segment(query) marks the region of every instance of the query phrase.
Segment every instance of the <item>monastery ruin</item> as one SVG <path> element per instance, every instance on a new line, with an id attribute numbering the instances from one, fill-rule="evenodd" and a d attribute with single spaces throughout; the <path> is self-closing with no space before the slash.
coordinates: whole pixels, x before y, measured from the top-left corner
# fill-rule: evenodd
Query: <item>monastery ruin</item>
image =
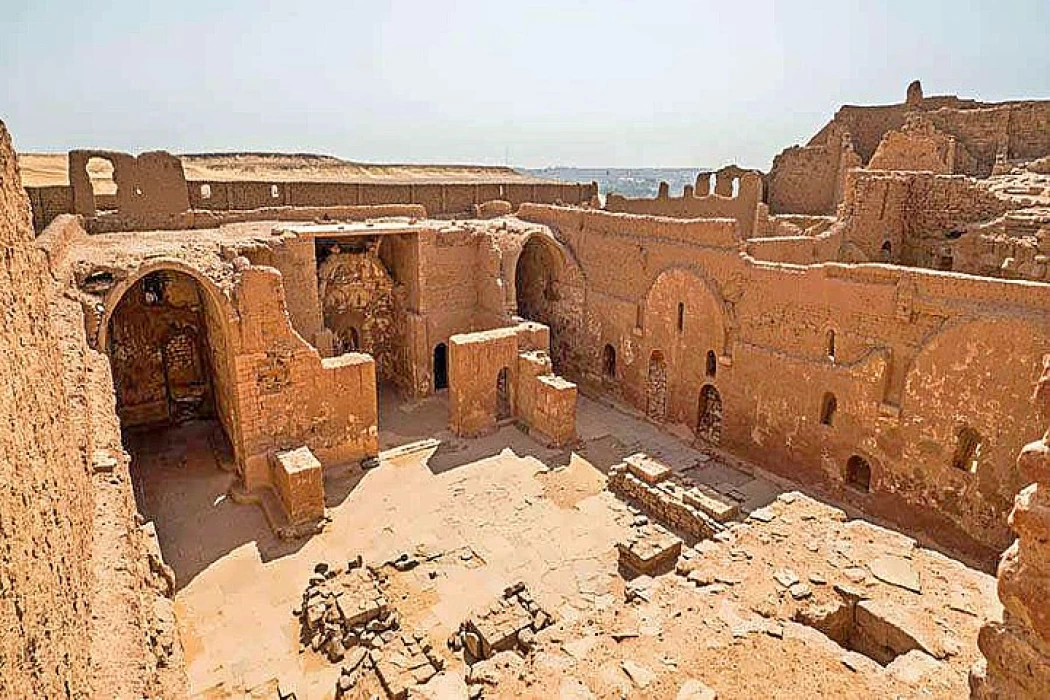
<path id="1" fill-rule="evenodd" d="M 765 172 L 730 166 L 702 175 L 680 196 L 598 198 L 598 187 L 530 178 L 503 167 L 360 166 L 324 157 L 71 151 L 66 155 L 19 154 L 0 123 L 1 354 L 0 517 L 0 698 L 452 698 L 1050 697 L 1050 101 L 986 102 L 925 94 L 915 81 L 899 105 L 843 107 L 807 144 L 785 149 Z"/>

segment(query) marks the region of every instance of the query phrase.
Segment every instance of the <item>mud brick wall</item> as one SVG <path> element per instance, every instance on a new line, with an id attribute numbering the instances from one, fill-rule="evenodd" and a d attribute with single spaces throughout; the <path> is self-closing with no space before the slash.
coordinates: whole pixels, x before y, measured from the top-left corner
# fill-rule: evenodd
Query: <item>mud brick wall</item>
<path id="1" fill-rule="evenodd" d="M 529 427 L 529 431 L 548 441 L 551 446 L 564 446 L 575 440 L 575 424 L 577 389 L 574 383 L 552 374 L 550 360 L 544 350 L 520 352 L 518 356 L 518 381 L 515 395 L 517 416 Z M 518 339 L 521 346 L 523 338 L 519 330 Z"/>
<path id="2" fill-rule="evenodd" d="M 649 484 L 630 473 L 626 464 L 621 463 L 610 467 L 607 484 L 608 490 L 629 501 L 636 503 L 653 519 L 669 528 L 697 539 L 707 539 L 722 529 L 720 525 L 704 513 L 685 503 L 683 499 L 685 489 L 671 480 L 666 480 L 656 484 Z"/>
<path id="3" fill-rule="evenodd" d="M 294 450 L 275 453 L 271 461 L 273 484 L 291 524 L 300 524 L 323 517 L 325 509 L 322 465 L 308 449 L 304 447 Z"/>
<path id="4" fill-rule="evenodd" d="M 581 324 L 564 324 L 564 342 L 589 350 L 563 372 L 586 390 L 618 397 L 644 413 L 648 402 L 649 367 L 655 351 L 663 355 L 666 374 L 666 422 L 696 432 L 704 386 L 715 386 L 722 402 L 721 448 L 793 479 L 803 475 L 906 525 L 929 531 L 986 557 L 1001 549 L 1010 538 L 1005 518 L 1020 483 L 1013 456 L 1036 426 L 1025 411 L 1037 360 L 1050 346 L 1050 290 L 1044 286 L 906 268 L 831 264 L 781 265 L 741 257 L 735 248 L 682 244 L 695 222 L 530 205 L 519 216 L 558 230 L 558 244 L 586 282 Z M 967 425 L 984 436 L 977 474 L 952 467 L 960 429 Z M 856 495 L 846 487 L 845 464 L 856 454 L 872 463 L 871 493 Z M 820 406 L 825 392 L 836 394 L 839 407 L 832 426 L 820 424 Z M 616 350 L 616 371 L 613 380 L 602 379 L 602 349 L 607 343 Z M 708 375 L 705 358 L 710 349 L 716 356 L 716 376 Z M 829 332 L 835 335 L 833 358 L 828 347 Z M 678 305 L 683 304 L 683 325 L 678 327 Z M 925 176 L 930 182 L 960 178 Z"/>
<path id="5" fill-rule="evenodd" d="M 497 381 L 500 370 L 506 367 L 508 376 L 507 389 L 509 406 L 514 406 L 518 367 L 518 349 L 515 329 L 507 328 L 451 336 L 449 343 L 449 405 L 450 429 L 460 436 L 477 436 L 496 429 L 498 399 L 497 390 Z"/>
<path id="6" fill-rule="evenodd" d="M 50 318 L 46 291 L 51 286 L 43 253 L 35 248 L 29 202 L 22 188 L 7 128 L 0 121 L 0 245 L 6 253 L 0 257 L 0 302 L 5 310 L 0 347 L 0 423 L 0 554 L 0 696 L 10 698 L 47 697 L 88 697 L 92 695 L 90 657 L 92 537 L 94 510 L 86 437 L 71 419 L 63 379 L 64 362 Z"/>
<path id="7" fill-rule="evenodd" d="M 739 222 L 739 235 L 745 239 L 754 236 L 757 215 L 762 196 L 762 181 L 759 175 L 749 172 L 738 178 L 739 188 L 736 195 L 732 196 L 732 184 L 730 180 L 728 195 L 699 193 L 687 185 L 682 197 L 670 197 L 663 189 L 656 198 L 628 198 L 612 193 L 607 196 L 605 207 L 606 211 L 680 218 L 733 218 Z M 709 179 L 704 177 L 702 184 Z"/>
<path id="8" fill-rule="evenodd" d="M 239 311 L 240 325 L 232 331 L 239 342 L 231 361 L 233 384 L 236 388 L 238 412 L 237 431 L 234 446 L 245 466 L 245 482 L 249 489 L 269 480 L 267 455 L 275 450 L 295 449 L 305 444 L 326 465 L 377 455 L 378 444 L 375 362 L 369 355 L 351 353 L 322 359 L 316 350 L 293 333 L 286 314 L 280 275 L 270 269 L 253 267 L 243 271 L 234 295 L 234 305 Z"/>

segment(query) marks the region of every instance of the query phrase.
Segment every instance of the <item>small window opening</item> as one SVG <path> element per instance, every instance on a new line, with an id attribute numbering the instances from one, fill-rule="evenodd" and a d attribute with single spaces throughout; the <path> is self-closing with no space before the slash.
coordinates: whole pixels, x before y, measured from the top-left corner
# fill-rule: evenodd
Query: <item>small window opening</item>
<path id="1" fill-rule="evenodd" d="M 708 350 L 706 356 L 706 360 L 705 373 L 707 377 L 713 378 L 716 376 L 717 368 L 717 358 L 715 352 L 712 350 Z"/>
<path id="2" fill-rule="evenodd" d="M 828 329 L 826 336 L 826 353 L 829 359 L 834 362 L 836 359 L 836 335 L 834 329 Z"/>
<path id="3" fill-rule="evenodd" d="M 731 187 L 732 191 L 732 197 L 736 198 L 739 194 L 740 186 L 740 181 L 738 177 L 732 179 Z"/>
<path id="4" fill-rule="evenodd" d="M 142 286 L 144 297 L 144 305 L 156 306 L 164 304 L 164 292 L 165 280 L 161 273 L 157 272 L 147 274 L 143 279 Z"/>
<path id="5" fill-rule="evenodd" d="M 957 230 L 952 230 L 945 234 L 945 238 L 952 240 L 957 240 L 963 235 L 964 231 L 956 229 Z"/>
<path id="6" fill-rule="evenodd" d="M 825 393 L 822 401 L 820 417 L 820 423 L 829 426 L 833 425 L 834 417 L 837 407 L 837 399 L 833 393 Z"/>
<path id="7" fill-rule="evenodd" d="M 509 379 L 509 373 L 508 368 L 504 367 L 498 371 L 496 385 L 497 397 L 497 420 L 504 420 L 511 417 L 511 409 Z"/>
<path id="8" fill-rule="evenodd" d="M 945 248 L 940 250 L 936 258 L 935 265 L 935 269 L 942 271 L 952 271 L 954 266 L 953 253 L 951 248 Z"/>
<path id="9" fill-rule="evenodd" d="M 602 364 L 602 373 L 605 378 L 611 380 L 616 378 L 616 355 L 615 348 L 610 344 L 606 344 L 603 349 Z"/>
<path id="10" fill-rule="evenodd" d="M 202 184 L 200 187 L 200 195 L 202 199 L 210 199 L 212 194 L 210 184 Z"/>
<path id="11" fill-rule="evenodd" d="M 862 492 L 870 492 L 871 472 L 870 464 L 863 458 L 857 455 L 853 455 L 848 459 L 846 467 L 846 481 L 848 486 Z"/>
<path id="12" fill-rule="evenodd" d="M 888 240 L 884 241 L 881 247 L 881 258 L 883 262 L 892 262 L 892 247 L 891 242 Z"/>
<path id="13" fill-rule="evenodd" d="M 271 197 L 275 199 L 278 198 L 280 194 L 278 186 L 275 184 L 271 186 Z"/>
<path id="14" fill-rule="evenodd" d="M 983 441 L 981 435 L 975 430 L 968 426 L 962 426 L 957 433 L 957 443 L 952 462 L 953 467 L 976 475 Z"/>
<path id="15" fill-rule="evenodd" d="M 677 308 L 677 330 L 680 334 L 684 329 L 684 316 L 685 310 L 684 303 L 679 302 Z"/>

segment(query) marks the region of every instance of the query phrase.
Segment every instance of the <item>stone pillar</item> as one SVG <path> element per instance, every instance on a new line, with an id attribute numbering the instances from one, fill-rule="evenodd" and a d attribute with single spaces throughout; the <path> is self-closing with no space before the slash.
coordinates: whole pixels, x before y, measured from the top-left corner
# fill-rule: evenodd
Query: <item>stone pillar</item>
<path id="1" fill-rule="evenodd" d="M 1003 621 L 987 623 L 979 632 L 978 645 L 985 658 L 975 664 L 970 677 L 971 697 L 976 698 L 1006 698 L 1033 699 L 1050 697 L 1050 562 L 1050 428 L 1043 438 L 1024 447 L 1018 459 L 1018 467 L 1025 478 L 1033 482 L 1017 496 L 1008 522 L 1019 537 L 1002 557 L 998 571 L 998 593 L 1004 607 Z M 1034 399 L 1045 417 L 1050 417 L 1050 355 L 1043 357 L 1043 373 L 1037 386 Z"/>

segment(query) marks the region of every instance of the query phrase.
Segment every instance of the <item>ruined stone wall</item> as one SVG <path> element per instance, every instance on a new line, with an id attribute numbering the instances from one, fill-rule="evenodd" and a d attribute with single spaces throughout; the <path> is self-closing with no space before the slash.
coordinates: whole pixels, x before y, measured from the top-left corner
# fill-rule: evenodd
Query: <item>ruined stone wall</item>
<path id="1" fill-rule="evenodd" d="M 7 129 L 0 123 L 0 241 L 6 252 L 0 268 L 0 295 L 6 312 L 0 342 L 4 360 L 0 365 L 0 408 L 6 425 L 0 436 L 0 473 L 4 487 L 0 494 L 0 529 L 3 533 L 0 560 L 3 581 L 0 593 L 0 693 L 5 697 L 89 697 L 91 690 L 91 671 L 88 644 L 90 616 L 91 538 L 94 505 L 84 437 L 70 425 L 58 344 L 49 320 L 46 291 L 50 286 L 43 257 L 33 246 L 29 203 L 22 189 Z"/>
<path id="2" fill-rule="evenodd" d="M 901 130 L 892 130 L 886 133 L 868 164 L 868 169 L 881 170 L 926 171 L 938 174 L 951 174 L 955 172 L 957 159 L 962 160 L 959 164 L 961 170 L 966 171 L 970 169 L 965 161 L 970 156 L 963 147 L 957 146 L 955 139 L 940 131 L 928 120 L 921 118 L 921 112 L 910 115 Z"/>
<path id="3" fill-rule="evenodd" d="M 170 627 L 163 629 L 157 614 L 171 605 L 154 590 L 143 537 L 132 518 L 134 505 L 115 415 L 106 360 L 87 348 L 79 305 L 57 291 L 47 267 L 48 254 L 33 243 L 28 200 L 23 192 L 6 128 L 0 122 L 0 243 L 7 252 L 0 266 L 0 295 L 7 310 L 0 339 L 0 409 L 7 427 L 0 438 L 0 589 L 0 697 L 174 697 L 181 693 L 182 667 L 174 654 L 179 644 Z M 158 681 L 158 658 L 162 658 L 170 684 Z"/>
<path id="4" fill-rule="evenodd" d="M 324 327 L 318 284 L 317 257 L 313 238 L 286 236 L 243 253 L 255 265 L 273 267 L 281 272 L 288 314 L 294 329 L 308 342 L 318 347 L 319 335 Z"/>
<path id="5" fill-rule="evenodd" d="M 475 207 L 493 200 L 507 200 L 515 208 L 524 202 L 585 204 L 597 196 L 596 184 L 558 183 L 504 183 L 294 182 L 186 180 L 179 159 L 163 152 L 146 153 L 139 156 L 107 151 L 71 151 L 70 156 L 70 186 L 27 187 L 32 205 L 34 226 L 39 233 L 57 214 L 78 213 L 91 216 L 104 209 L 118 210 L 109 219 L 108 231 L 162 228 L 202 228 L 217 225 L 216 217 L 257 210 L 310 209 L 404 205 L 422 205 L 413 216 L 471 216 Z M 113 163 L 118 195 L 95 195 L 85 167 L 91 157 L 101 157 Z M 195 226 L 185 212 L 195 210 L 201 222 Z M 321 215 L 302 212 L 298 218 L 307 220 Z"/>
<path id="6" fill-rule="evenodd" d="M 1035 159 L 1050 153 L 1050 101 L 1023 101 L 989 104 L 945 96 L 922 98 L 921 89 L 917 99 L 909 103 L 874 106 L 842 106 L 827 124 L 803 147 L 790 147 L 775 158 L 768 180 L 770 209 L 774 213 L 832 213 L 836 201 L 836 164 L 843 136 L 848 135 L 856 160 L 837 170 L 840 177 L 852 166 L 891 167 L 909 170 L 931 169 L 928 157 L 917 165 L 912 159 L 884 158 L 871 165 L 872 159 L 880 145 L 890 132 L 902 132 L 908 119 L 919 114 L 938 131 L 956 140 L 956 150 L 952 172 L 978 177 L 991 175 L 997 156 L 1006 159 Z M 891 141 L 901 140 L 899 136 L 892 136 Z"/>
<path id="7" fill-rule="evenodd" d="M 591 349 L 582 367 L 568 366 L 566 375 L 590 390 L 621 396 L 643 412 L 649 407 L 648 383 L 654 350 L 660 353 L 666 368 L 666 412 L 662 420 L 697 430 L 704 387 L 711 384 L 721 397 L 721 446 L 778 473 L 807 478 L 860 500 L 868 507 L 914 525 L 963 548 L 985 555 L 1008 538 L 1005 517 L 1018 477 L 1011 457 L 1033 428 L 1022 409 L 1034 356 L 1050 344 L 1050 288 L 889 267 L 854 267 L 832 264 L 795 266 L 761 263 L 740 257 L 734 249 L 681 244 L 682 235 L 663 237 L 670 220 L 632 219 L 616 233 L 608 233 L 595 219 L 626 223 L 616 215 L 537 206 L 519 212 L 523 219 L 550 224 L 577 258 L 586 282 L 585 322 L 567 342 Z M 976 474 L 952 466 L 960 429 L 967 425 L 983 436 Z M 872 464 L 871 494 L 858 494 L 846 489 L 845 464 L 856 454 Z M 606 343 L 616 349 L 616 379 L 602 382 L 602 352 Z M 825 393 L 834 394 L 838 406 L 830 426 L 820 422 Z M 714 377 L 705 359 L 709 350 L 715 354 Z"/>
<path id="8" fill-rule="evenodd" d="M 402 338 L 395 320 L 394 282 L 378 255 L 379 241 L 367 245 L 363 250 L 342 248 L 337 252 L 329 252 L 318 268 L 318 287 L 325 325 L 334 335 L 334 355 L 346 352 L 364 352 L 372 355 L 376 362 L 378 378 L 382 381 L 394 381 L 398 378 L 395 357 Z"/>
<path id="9" fill-rule="evenodd" d="M 833 214 L 840 199 L 845 176 L 848 170 L 861 165 L 861 156 L 855 151 L 852 139 L 837 129 L 825 141 L 790 147 L 776 156 L 767 179 L 768 185 L 768 201 L 770 212 L 774 214 L 789 213 L 819 215 Z"/>
<path id="10" fill-rule="evenodd" d="M 449 411 L 450 429 L 458 435 L 467 436 L 482 435 L 495 429 L 499 418 L 512 418 L 513 409 L 500 416 L 500 389 L 502 388 L 508 407 L 513 407 L 518 368 L 518 347 L 515 329 L 510 328 L 453 335 L 449 342 Z M 500 387 L 499 377 L 501 370 L 505 370 L 506 382 Z"/>
<path id="11" fill-rule="evenodd" d="M 518 362 L 517 383 L 514 394 L 516 415 L 533 437 L 552 446 L 563 446 L 571 443 L 575 438 L 575 423 L 577 390 L 574 384 L 553 374 L 550 360 L 545 349 L 518 352 Z M 522 351 L 529 343 L 528 331 L 518 327 L 518 349 Z"/>
<path id="12" fill-rule="evenodd" d="M 682 197 L 670 197 L 663 187 L 656 198 L 629 198 L 613 193 L 607 195 L 605 207 L 606 211 L 680 218 L 733 218 L 739 222 L 739 235 L 743 238 L 749 238 L 754 235 L 760 212 L 762 196 L 762 179 L 756 172 L 746 172 L 737 179 L 739 189 L 733 194 L 730 180 L 729 196 L 717 193 L 707 194 L 712 173 L 698 175 L 696 187 L 686 186 Z M 716 180 L 716 186 L 724 180 Z"/>
<path id="13" fill-rule="evenodd" d="M 466 333 L 483 329 L 476 324 L 476 314 L 478 307 L 478 290 L 475 284 L 475 273 L 478 262 L 482 237 L 469 227 L 450 226 L 438 231 L 424 231 L 418 237 L 418 339 L 411 357 L 420 378 L 422 393 L 429 394 L 433 389 L 433 355 L 436 345 L 443 343 L 451 349 L 450 337 L 458 333 Z"/>
<path id="14" fill-rule="evenodd" d="M 469 215 L 475 206 L 491 200 L 504 199 L 516 207 L 523 202 L 579 204 L 589 201 L 596 193 L 593 186 L 571 183 L 531 184 L 508 183 L 462 184 L 356 183 L 328 183 L 290 182 L 284 183 L 252 182 L 191 181 L 188 187 L 190 207 L 194 209 L 217 210 L 241 210 L 278 206 L 308 207 L 401 204 L 423 204 L 430 216 Z"/>
<path id="15" fill-rule="evenodd" d="M 378 454 L 378 444 L 375 363 L 369 355 L 348 354 L 322 359 L 317 351 L 292 332 L 285 307 L 280 275 L 273 269 L 251 267 L 241 272 L 239 283 L 234 287 L 233 304 L 240 312 L 240 327 L 233 329 L 238 345 L 231 361 L 237 392 L 239 443 L 235 440 L 235 449 L 245 466 L 245 481 L 249 489 L 268 480 L 267 454 L 275 450 L 294 449 L 305 445 L 325 464 L 335 464 Z"/>
<path id="16" fill-rule="evenodd" d="M 913 173 L 855 170 L 850 173 L 840 216 L 844 222 L 842 259 L 851 262 L 893 262 L 911 266 L 937 268 L 946 265 L 941 260 L 953 258 L 952 250 L 958 239 L 972 223 L 986 221 L 1020 205 L 998 197 L 977 185 L 973 180 L 965 177 L 936 176 L 932 173 Z"/>

